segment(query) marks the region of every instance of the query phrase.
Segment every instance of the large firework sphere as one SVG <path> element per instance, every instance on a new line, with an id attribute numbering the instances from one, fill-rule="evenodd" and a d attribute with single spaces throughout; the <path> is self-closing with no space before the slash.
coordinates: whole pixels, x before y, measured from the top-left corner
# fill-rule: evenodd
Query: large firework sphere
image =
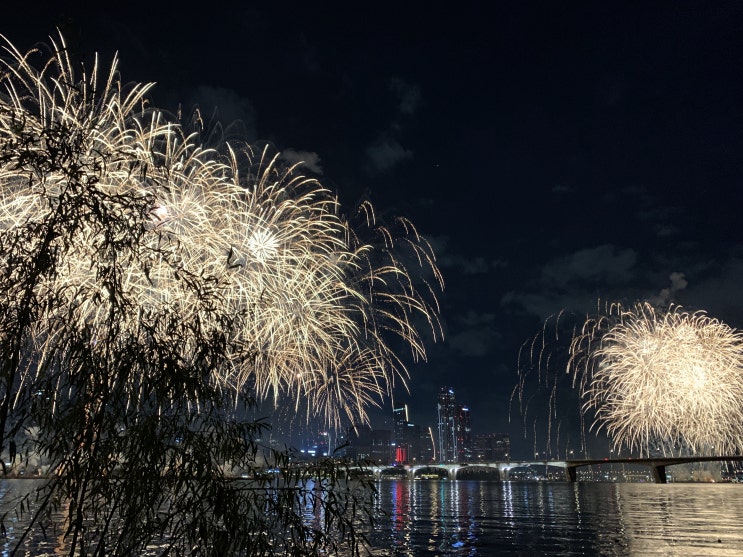
<path id="1" fill-rule="evenodd" d="M 175 315 L 201 331 L 230 336 L 228 364 L 212 371 L 211 382 L 236 391 L 247 387 L 260 398 L 287 400 L 334 425 L 365 420 L 367 407 L 389 392 L 396 378 L 404 381 L 407 375 L 402 358 L 389 347 L 391 338 L 403 338 L 415 358 L 426 357 L 419 323 L 438 335 L 436 292 L 442 282 L 429 245 L 404 218 L 378 225 L 371 205 L 363 202 L 357 216 L 344 217 L 333 194 L 319 183 L 277 163 L 279 158 L 238 143 L 221 143 L 217 149 L 204 146 L 200 135 L 147 104 L 148 85 L 120 83 L 115 60 L 108 72 L 101 72 L 97 60 L 91 71 L 77 77 L 63 40 L 52 44 L 49 58 L 35 50 L 25 55 L 8 43 L 0 68 L 0 231 L 4 256 L 0 273 L 5 279 L 0 300 L 7 316 L 25 311 L 19 304 L 28 299 L 40 300 L 31 343 L 39 358 L 60 348 L 61 329 L 77 322 L 99 344 L 111 334 L 111 315 L 118 315 L 114 343 L 146 332 L 151 337 L 172 334 L 163 320 L 151 316 Z M 32 266 L 27 263 L 41 244 L 55 261 L 54 273 L 41 269 L 32 293 L 13 290 Z M 195 356 L 198 342 L 186 330 L 180 344 L 184 361 Z M 126 296 L 126 312 L 122 312 L 106 281 L 112 277 L 122 285 L 116 290 Z M 30 359 L 23 376 L 30 381 L 38 366 Z"/>
<path id="2" fill-rule="evenodd" d="M 702 312 L 687 312 L 677 305 L 665 310 L 657 310 L 647 303 L 639 303 L 630 308 L 614 305 L 606 316 L 588 321 L 581 332 L 573 338 L 568 372 L 574 373 L 585 403 L 584 409 L 595 413 L 594 427 L 607 431 L 616 448 L 625 447 L 645 454 L 658 449 L 674 453 L 685 452 L 727 454 L 739 451 L 743 445 L 743 337 L 740 332 Z"/>

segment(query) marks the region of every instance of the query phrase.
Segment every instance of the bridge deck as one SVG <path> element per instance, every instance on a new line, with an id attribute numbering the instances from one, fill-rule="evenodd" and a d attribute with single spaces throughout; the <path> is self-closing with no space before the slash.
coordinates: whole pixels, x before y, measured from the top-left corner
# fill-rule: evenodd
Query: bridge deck
<path id="1" fill-rule="evenodd" d="M 676 457 L 613 458 L 611 459 L 586 459 L 568 460 L 566 470 L 567 479 L 572 482 L 576 482 L 577 470 L 578 467 L 602 464 L 638 464 L 650 467 L 655 483 L 666 483 L 666 467 L 681 464 L 704 462 L 724 462 L 743 461 L 743 455 L 729 455 L 725 456 L 698 456 Z"/>
<path id="2" fill-rule="evenodd" d="M 509 471 L 514 468 L 530 466 L 548 466 L 564 468 L 566 480 L 573 482 L 577 481 L 577 468 L 585 466 L 616 464 L 636 464 L 650 467 L 655 483 L 666 483 L 666 467 L 681 464 L 701 462 L 724 462 L 743 461 L 743 455 L 728 455 L 724 456 L 696 456 L 674 457 L 612 458 L 594 459 L 544 460 L 496 462 L 461 464 L 448 463 L 408 465 L 399 467 L 385 466 L 376 466 L 372 467 L 378 474 L 385 470 L 404 469 L 411 478 L 415 477 L 416 472 L 425 469 L 445 469 L 449 477 L 456 478 L 457 472 L 462 469 L 467 468 L 485 467 L 498 469 L 502 477 L 507 477 Z"/>

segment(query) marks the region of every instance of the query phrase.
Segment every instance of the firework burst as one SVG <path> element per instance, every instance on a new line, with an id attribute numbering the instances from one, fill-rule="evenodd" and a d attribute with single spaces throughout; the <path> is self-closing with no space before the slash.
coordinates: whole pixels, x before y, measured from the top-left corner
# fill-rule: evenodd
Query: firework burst
<path id="1" fill-rule="evenodd" d="M 605 317 L 588 320 L 583 328 L 572 340 L 568 370 L 574 377 L 584 401 L 584 409 L 595 413 L 594 428 L 605 430 L 617 448 L 637 449 L 643 454 L 659 447 L 667 452 L 712 452 L 726 454 L 737 452 L 743 443 L 743 334 L 702 312 L 689 313 L 676 305 L 662 312 L 643 302 L 628 309 L 615 304 Z"/>
<path id="2" fill-rule="evenodd" d="M 415 358 L 425 358 L 423 339 L 417 325 L 421 317 L 436 338 L 440 334 L 436 293 L 443 285 L 431 249 L 408 221 L 402 220 L 393 228 L 377 224 L 371 205 L 363 204 L 358 218 L 345 219 L 334 195 L 317 181 L 278 165 L 278 157 L 237 144 L 226 144 L 218 150 L 199 145 L 198 133 L 191 134 L 145 102 L 150 85 L 121 85 L 114 60 L 109 72 L 101 72 L 97 60 L 90 73 L 77 77 L 62 38 L 38 71 L 32 63 L 38 51 L 23 54 L 8 43 L 0 77 L 0 136 L 4 154 L 0 161 L 0 245 L 7 255 L 0 270 L 8 285 L 21 273 L 34 272 L 30 257 L 39 242 L 56 262 L 53 273 L 39 270 L 32 293 L 6 289 L 0 301 L 8 320 L 23 311 L 22 300 L 53 300 L 35 314 L 30 342 L 38 359 L 60 350 L 61 327 L 73 322 L 93 331 L 95 342 L 137 337 L 148 315 L 175 314 L 205 330 L 217 331 L 229 321 L 229 366 L 213 370 L 209 381 L 234 393 L 248 387 L 259 399 L 288 397 L 309 415 L 321 415 L 330 425 L 365 420 L 367 407 L 389 392 L 395 380 L 408 377 L 403 361 L 388 345 L 393 336 L 405 340 Z M 181 358 L 194 358 L 198 342 L 187 335 L 181 341 Z M 31 380 L 39 367 L 31 358 L 23 369 L 24 380 Z M 147 326 L 148 335 L 170 335 L 166 325 Z M 127 302 L 113 300 L 112 280 Z M 62 229 L 64 234 L 43 236 L 43 230 Z M 122 248 L 134 236 L 133 249 Z M 42 154 L 52 161 L 41 165 Z"/>

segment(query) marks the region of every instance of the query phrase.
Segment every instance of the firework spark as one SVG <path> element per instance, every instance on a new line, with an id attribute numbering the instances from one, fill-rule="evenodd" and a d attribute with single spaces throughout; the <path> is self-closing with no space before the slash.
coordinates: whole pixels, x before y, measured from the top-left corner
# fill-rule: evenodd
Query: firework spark
<path id="1" fill-rule="evenodd" d="M 688 312 L 676 306 L 660 312 L 645 302 L 629 308 L 613 305 L 607 315 L 597 319 L 589 319 L 572 340 L 568 368 L 584 400 L 584 410 L 595 413 L 593 427 L 607 431 L 616 449 L 623 447 L 645 454 L 660 447 L 667 452 L 680 452 L 728 454 L 740 450 L 743 442 L 743 334 L 702 312 Z"/>
<path id="2" fill-rule="evenodd" d="M 31 61 L 38 52 L 23 54 L 8 43 L 0 77 L 0 137 L 7 153 L 0 161 L 0 233 L 5 249 L 16 248 L 15 238 L 28 238 L 28 232 L 63 222 L 66 210 L 84 196 L 90 210 L 66 229 L 67 237 L 48 239 L 61 262 L 54 273 L 42 274 L 33 296 L 55 300 L 34 323 L 33 346 L 40 355 L 55 350 L 60 324 L 74 320 L 94 330 L 96 340 L 112 335 L 111 314 L 121 315 L 114 334 L 135 337 L 147 312 L 168 311 L 197 318 L 200 328 L 219 327 L 220 316 L 230 315 L 232 345 L 251 355 L 235 354 L 230 368 L 215 370 L 211 379 L 217 385 L 237 391 L 249 386 L 259 398 L 290 397 L 296 405 L 334 425 L 365 420 L 367 407 L 389 392 L 396 379 L 407 379 L 405 365 L 389 346 L 390 333 L 406 341 L 414 358 L 425 358 L 422 334 L 415 323 L 422 317 L 436 338 L 440 332 L 435 294 L 443 285 L 430 247 L 409 222 L 400 219 L 399 231 L 377 224 L 370 204 L 362 205 L 360 228 L 343 216 L 334 195 L 315 180 L 298 175 L 293 168 L 278 167 L 277 156 L 232 144 L 216 151 L 199 144 L 198 137 L 145 103 L 150 85 L 121 85 L 115 63 L 104 75 L 96 62 L 90 74 L 76 76 L 62 39 L 52 44 L 53 55 L 36 70 Z M 123 290 L 134 305 L 121 314 L 112 301 L 105 278 L 113 260 L 124 269 Z M 40 169 L 34 162 L 36 154 L 53 152 L 54 130 L 63 130 L 64 141 L 76 145 L 74 156 Z M 140 243 L 135 256 L 101 252 L 99 248 L 136 233 Z M 10 285 L 23 268 L 8 257 L 0 269 Z M 15 311 L 20 295 L 11 288 L 3 292 L 2 307 Z M 89 175 L 82 190 L 73 186 L 71 171 Z M 184 337 L 182 357 L 190 358 L 197 347 Z M 194 293 L 194 283 L 208 293 L 208 303 Z M 36 368 L 31 363 L 25 373 L 30 377 Z M 409 270 L 421 271 L 415 281 Z M 154 327 L 150 334 L 168 334 Z"/>

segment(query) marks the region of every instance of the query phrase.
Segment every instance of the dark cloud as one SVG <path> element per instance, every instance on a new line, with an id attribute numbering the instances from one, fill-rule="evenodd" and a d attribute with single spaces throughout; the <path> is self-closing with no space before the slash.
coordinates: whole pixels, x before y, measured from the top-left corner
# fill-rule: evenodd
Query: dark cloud
<path id="1" fill-rule="evenodd" d="M 459 330 L 450 334 L 448 342 L 453 350 L 467 357 L 482 357 L 492 351 L 501 340 L 503 336 L 496 330 L 497 317 L 491 313 L 480 314 L 470 311 L 455 321 Z"/>
<path id="2" fill-rule="evenodd" d="M 280 158 L 291 165 L 295 165 L 299 168 L 304 168 L 317 175 L 322 175 L 323 171 L 320 161 L 320 156 L 316 153 L 308 151 L 299 151 L 292 149 L 284 149 L 281 153 Z"/>
<path id="3" fill-rule="evenodd" d="M 495 270 L 504 268 L 508 266 L 507 262 L 501 259 L 496 259 L 490 260 L 482 256 L 470 257 L 454 255 L 449 254 L 439 258 L 439 265 L 443 268 L 453 268 L 465 275 L 472 275 L 487 274 Z"/>
<path id="4" fill-rule="evenodd" d="M 449 236 L 426 236 L 426 237 L 433 249 L 436 256 L 439 267 L 447 272 L 445 274 L 453 272 L 467 276 L 472 275 L 486 275 L 494 271 L 503 269 L 509 267 L 509 262 L 502 258 L 497 257 L 491 258 L 480 255 L 474 256 L 467 256 L 449 252 L 451 240 Z"/>
<path id="5" fill-rule="evenodd" d="M 501 305 L 506 309 L 521 308 L 543 320 L 554 314 L 563 310 L 582 312 L 594 311 L 599 298 L 624 298 L 637 292 L 633 282 L 637 274 L 637 253 L 631 248 L 619 249 L 609 243 L 592 248 L 582 249 L 571 254 L 558 257 L 543 266 L 539 277 L 526 291 L 514 290 L 505 293 L 501 299 Z"/>
<path id="6" fill-rule="evenodd" d="M 390 90 L 398 97 L 398 111 L 404 115 L 413 115 L 417 110 L 421 100 L 421 93 L 419 87 L 404 80 L 399 78 L 392 78 L 389 82 Z"/>
<path id="7" fill-rule="evenodd" d="M 366 149 L 367 160 L 371 171 L 376 172 L 387 172 L 404 160 L 412 158 L 413 154 L 411 150 L 404 148 L 395 138 L 382 136 L 378 139 Z"/>
<path id="8" fill-rule="evenodd" d="M 669 287 L 662 289 L 658 295 L 648 299 L 649 302 L 655 305 L 661 306 L 665 306 L 675 301 L 676 294 L 684 289 L 688 286 L 688 282 L 685 277 L 684 273 L 674 272 L 669 275 L 671 283 Z"/>
<path id="9" fill-rule="evenodd" d="M 691 309 L 699 309 L 707 311 L 711 316 L 721 319 L 736 328 L 743 330 L 743 298 L 740 293 L 743 283 L 743 254 L 739 251 L 726 258 L 720 265 L 712 265 L 708 268 L 706 273 L 700 273 L 698 279 L 690 284 L 678 297 L 680 302 Z"/>
<path id="10" fill-rule="evenodd" d="M 655 233 L 657 237 L 662 238 L 666 238 L 678 235 L 680 231 L 678 227 L 670 224 L 655 224 Z"/>
<path id="11" fill-rule="evenodd" d="M 636 271 L 637 253 L 632 248 L 619 249 L 609 243 L 592 248 L 582 249 L 571 254 L 557 258 L 543 267 L 542 272 L 544 287 L 565 287 L 576 282 L 595 284 L 601 283 L 612 284 L 625 283 L 632 279 Z"/>
<path id="12" fill-rule="evenodd" d="M 388 89 L 395 97 L 397 102 L 395 111 L 385 129 L 379 133 L 377 137 L 365 150 L 368 165 L 367 169 L 372 173 L 387 173 L 401 162 L 413 157 L 413 150 L 402 145 L 401 138 L 404 133 L 409 118 L 415 114 L 419 106 L 421 97 L 420 88 L 416 85 L 403 79 L 396 77 L 388 81 Z"/>
<path id="13" fill-rule="evenodd" d="M 501 305 L 505 311 L 513 312 L 519 309 L 523 310 L 530 314 L 538 317 L 541 322 L 563 310 L 579 313 L 591 313 L 595 311 L 599 302 L 595 293 L 579 289 L 575 289 L 567 292 L 542 291 L 534 292 L 524 292 L 510 291 L 504 294 L 501 300 Z M 524 332 L 525 339 L 536 331 L 531 331 L 530 333 Z"/>

